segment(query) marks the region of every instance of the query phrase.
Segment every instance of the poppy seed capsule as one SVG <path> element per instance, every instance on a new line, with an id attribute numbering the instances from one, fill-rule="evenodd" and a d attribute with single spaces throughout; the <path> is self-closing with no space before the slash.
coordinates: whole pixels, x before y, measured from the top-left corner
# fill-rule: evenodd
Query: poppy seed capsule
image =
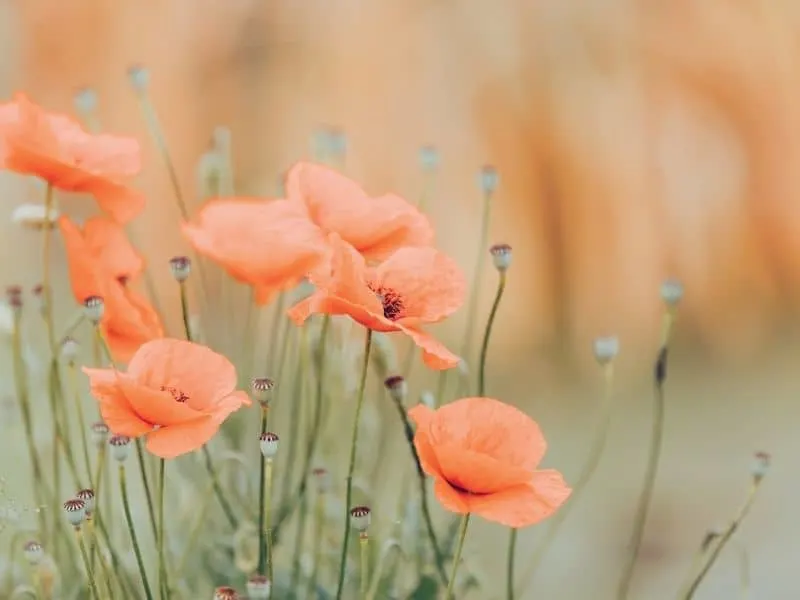
<path id="1" fill-rule="evenodd" d="M 185 256 L 177 256 L 170 259 L 169 263 L 172 274 L 175 280 L 179 282 L 185 281 L 189 276 L 191 272 L 191 260 Z"/>
<path id="2" fill-rule="evenodd" d="M 351 520 L 351 524 L 353 528 L 360 532 L 364 532 L 369 528 L 371 520 L 371 511 L 369 507 L 365 506 L 357 506 L 350 509 Z"/>
<path id="3" fill-rule="evenodd" d="M 267 600 L 270 598 L 271 590 L 271 582 L 265 575 L 255 574 L 248 579 L 246 586 L 248 598 L 251 600 Z"/>
<path id="4" fill-rule="evenodd" d="M 26 543 L 23 548 L 23 552 L 26 559 L 31 565 L 36 565 L 40 563 L 44 555 L 44 551 L 42 546 L 38 541 L 32 540 Z"/>
<path id="5" fill-rule="evenodd" d="M 756 452 L 754 455 L 754 461 L 751 469 L 751 473 L 754 479 L 758 482 L 764 477 L 769 469 L 771 461 L 771 455 L 765 452 Z"/>
<path id="6" fill-rule="evenodd" d="M 150 78 L 150 74 L 148 69 L 141 65 L 133 65 L 128 68 L 127 73 L 133 88 L 137 91 L 146 91 L 149 85 Z"/>
<path id="7" fill-rule="evenodd" d="M 510 245 L 506 244 L 497 244 L 490 247 L 490 252 L 495 268 L 500 272 L 506 272 L 510 265 L 512 260 L 512 249 Z"/>
<path id="8" fill-rule="evenodd" d="M 85 505 L 87 515 L 94 511 L 95 503 L 95 495 L 94 490 L 87 488 L 77 491 L 76 498 L 83 501 Z"/>
<path id="9" fill-rule="evenodd" d="M 663 301 L 668 307 L 676 307 L 680 302 L 683 296 L 683 287 L 681 283 L 674 279 L 668 279 L 661 284 L 660 294 Z"/>
<path id="10" fill-rule="evenodd" d="M 104 422 L 100 421 L 92 424 L 91 429 L 92 440 L 96 447 L 100 447 L 104 446 L 108 438 L 109 430 L 108 426 Z"/>
<path id="11" fill-rule="evenodd" d="M 66 515 L 68 522 L 75 527 L 79 527 L 86 517 L 86 507 L 84 501 L 75 498 L 67 501 L 62 505 Z"/>
<path id="12" fill-rule="evenodd" d="M 62 342 L 61 349 L 61 355 L 65 362 L 71 365 L 74 363 L 79 351 L 79 345 L 77 341 L 70 337 L 66 337 Z"/>
<path id="13" fill-rule="evenodd" d="M 608 336 L 606 337 L 598 337 L 593 342 L 593 350 L 595 358 L 600 365 L 605 365 L 614 359 L 619 354 L 619 339 L 615 336 Z"/>
<path id="14" fill-rule="evenodd" d="M 438 150 L 433 145 L 426 145 L 419 149 L 419 161 L 421 166 L 424 171 L 433 171 L 438 168 L 440 161 Z"/>
<path id="15" fill-rule="evenodd" d="M 237 591 L 232 587 L 227 586 L 217 587 L 214 593 L 214 600 L 239 600 L 239 596 Z"/>
<path id="16" fill-rule="evenodd" d="M 115 435 L 108 439 L 111 450 L 112 457 L 119 462 L 123 462 L 128 458 L 130 451 L 131 437 L 120 435 Z"/>
<path id="17" fill-rule="evenodd" d="M 96 91 L 88 86 L 77 91 L 73 100 L 75 106 L 78 111 L 85 114 L 94 112 L 96 110 L 98 101 Z"/>
<path id="18" fill-rule="evenodd" d="M 408 384 L 402 376 L 396 375 L 387 378 L 384 383 L 386 388 L 389 392 L 393 399 L 399 402 L 403 402 L 407 396 L 408 390 Z"/>
<path id="19" fill-rule="evenodd" d="M 275 386 L 274 380 L 264 377 L 262 378 L 254 378 L 251 383 L 251 387 L 254 397 L 261 405 L 266 407 L 269 403 L 272 394 L 271 393 Z"/>
<path id="20" fill-rule="evenodd" d="M 98 296 L 89 296 L 84 301 L 84 313 L 87 319 L 95 325 L 100 322 L 104 314 L 104 301 L 102 297 Z"/>
<path id="21" fill-rule="evenodd" d="M 312 473 L 316 482 L 318 493 L 322 494 L 330 491 L 331 485 L 330 475 L 326 468 L 318 467 L 312 470 Z"/>
<path id="22" fill-rule="evenodd" d="M 499 182 L 499 176 L 495 168 L 489 164 L 481 168 L 479 180 L 482 191 L 486 194 L 491 194 L 497 189 Z"/>
<path id="23" fill-rule="evenodd" d="M 276 433 L 269 432 L 260 434 L 260 447 L 262 455 L 267 458 L 271 459 L 277 454 L 279 443 L 279 437 Z"/>

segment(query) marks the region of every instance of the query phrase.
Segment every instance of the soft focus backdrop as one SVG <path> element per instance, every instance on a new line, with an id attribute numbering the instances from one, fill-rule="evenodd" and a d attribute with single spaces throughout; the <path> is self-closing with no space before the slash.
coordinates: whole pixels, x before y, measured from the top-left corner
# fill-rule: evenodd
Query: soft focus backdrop
<path id="1" fill-rule="evenodd" d="M 490 354 L 490 394 L 523 407 L 541 422 L 551 446 L 547 461 L 574 478 L 583 463 L 602 385 L 589 348 L 594 336 L 616 332 L 622 341 L 614 431 L 599 473 L 543 567 L 531 598 L 578 600 L 612 598 L 644 466 L 651 404 L 650 378 L 660 323 L 659 283 L 667 276 L 679 277 L 686 287 L 669 381 L 664 459 L 633 592 L 638 599 L 673 598 L 705 529 L 727 521 L 745 494 L 751 451 L 764 448 L 774 454 L 774 467 L 752 514 L 697 597 L 731 599 L 738 589 L 739 551 L 750 552 L 754 597 L 782 599 L 800 595 L 796 564 L 800 535 L 796 511 L 800 382 L 796 303 L 800 294 L 800 46 L 800 4 L 787 0 L 720 0 L 655 2 L 651 0 L 346 0 L 328 1 L 190 0 L 106 1 L 6 0 L 0 4 L 0 84 L 4 97 L 21 88 L 47 108 L 70 111 L 75 90 L 88 85 L 98 90 L 103 127 L 142 138 L 148 163 L 139 184 L 149 193 L 149 208 L 134 228 L 161 289 L 169 288 L 168 257 L 187 251 L 175 228 L 179 215 L 124 75 L 129 64 L 141 63 L 152 71 L 153 95 L 185 188 L 195 190 L 196 164 L 217 124 L 231 127 L 239 193 L 273 195 L 279 175 L 295 159 L 309 156 L 311 134 L 322 124 L 344 129 L 351 145 L 345 170 L 376 193 L 391 189 L 416 200 L 423 186 L 416 153 L 422 144 L 435 144 L 443 158 L 430 207 L 441 245 L 470 270 L 476 256 L 481 204 L 476 172 L 483 163 L 494 164 L 502 177 L 491 225 L 491 240 L 514 246 L 514 265 Z M 0 278 L 4 284 L 38 282 L 39 237 L 1 224 Z M 505 531 L 483 524 L 474 529 L 466 552 L 486 557 L 487 575 L 501 588 Z M 0 181 L 5 211 L 34 198 L 39 189 L 6 174 Z M 519 571 L 537 532 L 521 535 Z M 442 330 L 443 338 L 456 342 L 464 316 Z M 488 272 L 485 297 L 487 309 L 495 274 Z M 0 457 L 16 437 L 3 434 Z M 3 459 L 0 468 L 13 479 L 13 467 Z"/>

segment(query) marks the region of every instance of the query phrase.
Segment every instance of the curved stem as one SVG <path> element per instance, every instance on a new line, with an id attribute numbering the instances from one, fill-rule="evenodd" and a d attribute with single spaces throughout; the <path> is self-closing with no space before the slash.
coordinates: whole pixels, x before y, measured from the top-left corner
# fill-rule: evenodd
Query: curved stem
<path id="1" fill-rule="evenodd" d="M 453 592 L 457 573 L 462 553 L 470 518 L 470 513 L 467 513 L 462 517 L 458 535 L 458 540 L 454 556 L 450 578 L 445 596 L 445 600 L 450 600 L 453 596 Z"/>
<path id="2" fill-rule="evenodd" d="M 484 334 L 481 349 L 479 363 L 478 390 L 478 396 L 485 396 L 485 377 L 486 361 L 489 341 L 496 316 L 499 305 L 503 295 L 506 284 L 506 271 L 501 271 L 499 275 L 498 285 L 495 297 L 491 309 Z"/>
<path id="3" fill-rule="evenodd" d="M 360 537 L 360 595 L 363 600 L 367 597 L 369 581 L 369 554 L 368 550 L 369 540 L 368 534 L 364 533 Z"/>
<path id="4" fill-rule="evenodd" d="M 365 394 L 366 381 L 369 367 L 369 358 L 372 340 L 372 330 L 367 329 L 362 370 L 358 393 L 351 444 L 347 480 L 346 479 L 345 526 L 341 554 L 336 599 L 341 600 L 343 592 L 347 558 L 350 537 L 352 492 L 352 482 L 355 465 L 361 412 Z"/>
<path id="5" fill-rule="evenodd" d="M 92 570 L 82 531 L 79 527 L 75 527 L 75 532 L 79 547 L 86 571 L 92 596 L 96 600 L 100 600 L 100 596 Z"/>
<path id="6" fill-rule="evenodd" d="M 120 490 L 123 503 L 123 508 L 135 556 L 139 570 L 147 600 L 154 600 L 149 584 L 145 567 L 138 541 L 136 534 L 128 497 L 124 465 L 119 465 L 119 472 Z"/>

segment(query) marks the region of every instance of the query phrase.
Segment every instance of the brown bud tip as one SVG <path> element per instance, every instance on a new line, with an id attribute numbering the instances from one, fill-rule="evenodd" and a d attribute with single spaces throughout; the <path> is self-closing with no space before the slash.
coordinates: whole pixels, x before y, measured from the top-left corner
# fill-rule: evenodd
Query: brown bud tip
<path id="1" fill-rule="evenodd" d="M 6 293 L 7 297 L 20 296 L 23 294 L 23 288 L 18 285 L 10 285 L 6 287 Z"/>
<path id="2" fill-rule="evenodd" d="M 498 271 L 505 272 L 509 267 L 512 260 L 512 249 L 510 245 L 506 244 L 497 244 L 490 247 L 490 252 L 495 267 Z"/>
<path id="3" fill-rule="evenodd" d="M 42 545 L 37 541 L 31 540 L 26 542 L 23 548 L 23 552 L 29 563 L 34 565 L 39 563 L 44 555 L 44 551 Z"/>
<path id="4" fill-rule="evenodd" d="M 330 475 L 327 469 L 321 467 L 317 467 L 312 470 L 312 473 L 317 484 L 317 488 L 319 493 L 325 493 L 329 491 L 331 486 L 331 482 Z"/>
<path id="5" fill-rule="evenodd" d="M 86 509 L 87 513 L 91 513 L 94 509 L 95 503 L 95 494 L 93 490 L 89 488 L 85 488 L 80 490 L 76 493 L 76 498 L 84 502 Z"/>
<path id="6" fill-rule="evenodd" d="M 181 282 L 185 281 L 189 276 L 191 272 L 191 260 L 185 256 L 176 256 L 169 260 L 171 272 L 176 281 Z"/>
<path id="7" fill-rule="evenodd" d="M 237 591 L 232 587 L 227 586 L 217 587 L 214 594 L 214 600 L 239 600 L 239 596 Z"/>
<path id="8" fill-rule="evenodd" d="M 751 474 L 758 482 L 765 476 L 770 467 L 771 461 L 771 456 L 768 452 L 759 451 L 754 454 L 754 461 L 751 470 Z"/>
<path id="9" fill-rule="evenodd" d="M 104 301 L 102 297 L 98 296 L 88 296 L 83 303 L 85 317 L 94 324 L 99 323 L 103 316 L 104 312 Z"/>
<path id="10" fill-rule="evenodd" d="M 32 288 L 32 292 L 34 296 L 41 296 L 44 291 L 44 288 L 43 284 L 37 284 Z"/>
<path id="11" fill-rule="evenodd" d="M 402 402 L 406 398 L 408 391 L 408 386 L 406 380 L 401 375 L 395 375 L 387 378 L 384 382 L 385 387 L 394 399 Z"/>
<path id="12" fill-rule="evenodd" d="M 96 446 L 103 446 L 108 438 L 109 432 L 109 428 L 104 422 L 100 421 L 92 424 L 91 428 L 92 432 L 91 434 L 93 441 Z"/>
<path id="13" fill-rule="evenodd" d="M 366 531 L 370 525 L 371 517 L 371 511 L 369 507 L 361 505 L 351 508 L 350 512 L 352 525 L 357 531 L 362 532 Z"/>
<path id="14" fill-rule="evenodd" d="M 263 405 L 268 405 L 271 396 L 271 393 L 275 386 L 275 382 L 271 379 L 264 377 L 259 378 L 254 378 L 251 383 L 251 388 L 255 399 Z"/>
<path id="15" fill-rule="evenodd" d="M 76 498 L 68 500 L 63 504 L 63 508 L 66 514 L 68 520 L 72 525 L 77 527 L 85 520 L 86 512 L 86 506 L 83 500 L 82 500 Z"/>
<path id="16" fill-rule="evenodd" d="M 249 600 L 267 600 L 270 598 L 271 590 L 271 582 L 265 575 L 255 574 L 250 576 L 247 582 L 247 592 Z"/>
<path id="17" fill-rule="evenodd" d="M 277 454 L 279 442 L 279 436 L 272 432 L 261 433 L 259 438 L 260 442 L 260 447 L 262 455 L 267 458 L 272 458 Z"/>

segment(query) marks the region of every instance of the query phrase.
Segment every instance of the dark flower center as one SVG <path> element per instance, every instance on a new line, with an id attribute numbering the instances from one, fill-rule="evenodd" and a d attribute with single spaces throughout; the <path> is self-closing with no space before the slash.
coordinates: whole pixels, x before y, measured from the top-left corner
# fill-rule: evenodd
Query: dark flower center
<path id="1" fill-rule="evenodd" d="M 128 277 L 123 275 L 124 276 L 121 276 L 117 277 L 117 280 L 123 287 L 127 285 L 129 279 Z"/>
<path id="2" fill-rule="evenodd" d="M 383 306 L 383 311 L 384 317 L 392 321 L 399 319 L 402 315 L 404 304 L 402 299 L 397 292 L 391 289 L 378 286 L 374 286 L 370 283 L 369 287 L 378 297 L 381 301 Z"/>
<path id="3" fill-rule="evenodd" d="M 175 401 L 180 403 L 184 403 L 189 400 L 189 396 L 187 395 L 181 390 L 177 388 L 168 386 L 161 386 L 161 391 L 166 391 L 170 393 Z"/>

